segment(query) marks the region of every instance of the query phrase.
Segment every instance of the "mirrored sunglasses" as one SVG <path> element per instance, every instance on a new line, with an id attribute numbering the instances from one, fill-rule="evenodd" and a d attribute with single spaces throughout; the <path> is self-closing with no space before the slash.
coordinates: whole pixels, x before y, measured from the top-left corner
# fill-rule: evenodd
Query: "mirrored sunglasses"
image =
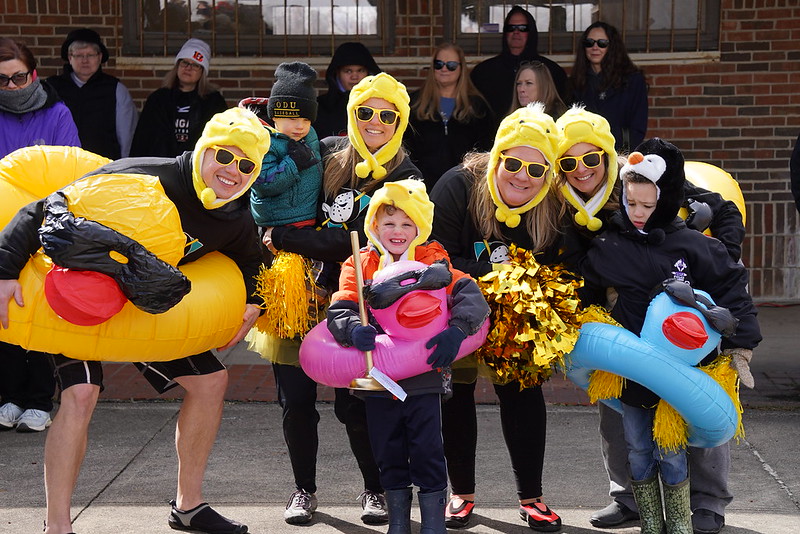
<path id="1" fill-rule="evenodd" d="M 601 150 L 587 153 L 580 156 L 566 156 L 558 159 L 557 162 L 562 172 L 571 172 L 576 171 L 579 160 L 587 169 L 595 168 L 601 164 L 603 160 L 604 151 Z"/>
<path id="2" fill-rule="evenodd" d="M 27 79 L 31 72 L 21 72 L 11 75 L 13 76 L 0 75 L 0 87 L 7 87 L 12 80 L 14 85 L 19 87 L 25 83 Z"/>
<path id="3" fill-rule="evenodd" d="M 505 170 L 515 174 L 521 170 L 523 166 L 524 166 L 529 177 L 533 179 L 541 179 L 550 167 L 548 165 L 536 162 L 530 162 L 511 156 L 503 154 L 500 154 Z"/>
<path id="4" fill-rule="evenodd" d="M 504 33 L 510 33 L 514 31 L 519 31 L 525 33 L 529 32 L 529 24 L 506 24 L 503 29 Z"/>
<path id="5" fill-rule="evenodd" d="M 598 47 L 603 49 L 608 47 L 610 43 L 608 39 L 601 39 L 597 40 L 588 38 L 583 39 L 583 46 L 586 48 L 591 48 L 597 43 Z"/>
<path id="6" fill-rule="evenodd" d="M 211 146 L 215 151 L 215 161 L 220 164 L 226 166 L 235 161 L 237 162 L 237 167 L 239 172 L 244 175 L 249 175 L 253 173 L 256 167 L 256 163 L 245 157 L 239 156 L 222 147 L 216 146 Z"/>
<path id="7" fill-rule="evenodd" d="M 363 105 L 357 107 L 355 111 L 357 119 L 362 122 L 370 122 L 377 111 L 380 122 L 386 125 L 394 125 L 399 116 L 399 112 L 394 110 L 386 109 L 377 109 Z"/>
<path id="8" fill-rule="evenodd" d="M 435 70 L 441 70 L 446 66 L 449 71 L 455 71 L 460 65 L 460 63 L 456 61 L 443 61 L 438 59 L 433 61 L 433 65 Z"/>

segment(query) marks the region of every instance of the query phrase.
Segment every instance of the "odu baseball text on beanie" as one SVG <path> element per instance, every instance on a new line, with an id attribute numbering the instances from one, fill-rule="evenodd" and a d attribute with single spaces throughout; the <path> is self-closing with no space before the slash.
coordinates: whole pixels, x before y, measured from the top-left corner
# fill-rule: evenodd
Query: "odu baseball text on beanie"
<path id="1" fill-rule="evenodd" d="M 559 137 L 557 157 L 562 157 L 573 146 L 580 143 L 588 143 L 596 146 L 605 152 L 606 164 L 606 179 L 602 186 L 588 201 L 584 201 L 578 192 L 567 182 L 560 188 L 565 199 L 577 210 L 574 219 L 577 224 L 586 227 L 592 231 L 598 231 L 602 226 L 601 220 L 594 216 L 601 210 L 612 193 L 618 174 L 617 153 L 615 149 L 615 140 L 611 132 L 610 126 L 607 120 L 601 116 L 585 110 L 582 106 L 573 106 L 556 121 Z"/>
<path id="2" fill-rule="evenodd" d="M 210 46 L 205 42 L 196 38 L 191 38 L 186 41 L 176 56 L 175 61 L 176 63 L 182 59 L 188 59 L 202 66 L 206 75 L 208 75 L 211 53 Z"/>
<path id="3" fill-rule="evenodd" d="M 317 78 L 317 72 L 307 64 L 299 62 L 281 63 L 275 71 L 275 82 L 271 91 L 267 108 L 270 119 L 281 118 L 304 118 L 314 122 L 317 115 L 317 93 L 313 85 Z"/>
<path id="4" fill-rule="evenodd" d="M 358 153 L 364 160 L 356 165 L 355 174 L 360 178 L 365 178 L 371 175 L 373 179 L 381 179 L 386 176 L 386 169 L 382 166 L 390 161 L 401 149 L 403 135 L 407 127 L 410 113 L 409 96 L 405 86 L 387 73 L 380 73 L 374 76 L 368 76 L 363 79 L 351 90 L 347 105 L 348 121 L 347 131 L 349 140 Z M 399 113 L 394 134 L 390 140 L 373 154 L 368 149 L 358 130 L 355 113 L 358 106 L 373 97 L 383 99 L 394 105 Z"/>
<path id="5" fill-rule="evenodd" d="M 192 157 L 192 180 L 197 195 L 206 209 L 216 209 L 234 200 L 247 192 L 260 173 L 262 161 L 270 146 L 270 137 L 268 131 L 253 112 L 243 108 L 235 107 L 214 115 L 206 124 L 201 136 L 196 143 Z M 202 176 L 202 166 L 205 150 L 215 145 L 220 146 L 236 146 L 250 159 L 256 164 L 254 171 L 248 177 L 250 182 L 235 195 L 227 199 L 218 199 L 213 190 L 206 185 Z"/>
<path id="6" fill-rule="evenodd" d="M 109 59 L 109 54 L 108 50 L 102 41 L 100 35 L 95 31 L 89 28 L 82 28 L 71 31 L 67 36 L 61 47 L 61 57 L 65 62 L 69 62 L 69 46 L 75 42 L 82 42 L 97 45 L 102 55 L 101 63 L 105 63 Z"/>
<path id="7" fill-rule="evenodd" d="M 495 215 L 496 219 L 511 228 L 518 226 L 521 220 L 521 215 L 530 210 L 544 199 L 549 190 L 553 177 L 557 146 L 556 126 L 552 118 L 544 110 L 544 104 L 537 102 L 518 109 L 504 119 L 499 126 L 491 152 L 487 170 L 487 179 L 490 193 L 496 208 Z M 530 200 L 521 206 L 513 207 L 506 205 L 501 196 L 496 181 L 496 173 L 501 154 L 507 149 L 524 146 L 539 150 L 550 167 L 544 175 L 544 182 L 539 192 Z"/>
<path id="8" fill-rule="evenodd" d="M 424 243 L 428 238 L 431 232 L 434 212 L 434 206 L 428 196 L 424 182 L 414 179 L 405 179 L 393 182 L 388 182 L 375 192 L 370 200 L 365 219 L 364 228 L 368 238 L 381 255 L 380 269 L 392 262 L 392 258 L 385 249 L 379 238 L 376 223 L 376 217 L 378 209 L 381 205 L 390 205 L 402 210 L 417 225 L 417 236 L 412 240 L 401 260 L 415 260 L 415 247 Z"/>

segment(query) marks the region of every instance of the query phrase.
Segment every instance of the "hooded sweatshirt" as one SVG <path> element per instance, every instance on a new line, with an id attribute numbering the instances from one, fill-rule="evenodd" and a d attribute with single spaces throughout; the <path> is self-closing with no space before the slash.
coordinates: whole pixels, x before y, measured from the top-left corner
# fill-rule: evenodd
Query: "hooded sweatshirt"
<path id="1" fill-rule="evenodd" d="M 339 82 L 338 73 L 340 68 L 347 65 L 360 65 L 366 67 L 368 75 L 375 75 L 382 72 L 366 47 L 362 44 L 357 42 L 346 42 L 337 48 L 326 71 L 325 78 L 328 85 L 328 91 L 318 97 L 318 107 L 317 118 L 313 125 L 320 140 L 330 136 L 343 136 L 347 134 L 347 104 L 349 96 L 349 91 L 344 91 Z"/>
<path id="2" fill-rule="evenodd" d="M 513 55 L 508 46 L 505 33 L 501 33 L 502 45 L 502 52 L 498 55 L 484 61 L 475 66 L 470 74 L 473 82 L 489 103 L 498 121 L 505 117 L 511 106 L 515 77 L 521 63 L 531 61 L 540 61 L 548 67 L 559 95 L 565 100 L 567 77 L 565 71 L 556 62 L 538 54 L 538 32 L 533 16 L 526 10 L 518 6 L 514 6 L 507 15 L 504 21 L 504 27 L 514 13 L 521 13 L 526 17 L 529 30 L 525 47 L 520 55 Z"/>

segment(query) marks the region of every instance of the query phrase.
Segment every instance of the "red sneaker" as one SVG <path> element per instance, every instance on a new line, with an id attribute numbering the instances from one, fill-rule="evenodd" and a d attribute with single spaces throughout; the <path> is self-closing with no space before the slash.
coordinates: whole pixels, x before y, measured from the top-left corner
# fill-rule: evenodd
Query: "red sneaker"
<path id="1" fill-rule="evenodd" d="M 528 523 L 528 525 L 531 529 L 542 532 L 554 532 L 561 529 L 561 518 L 545 504 L 540 499 L 532 503 L 520 506 L 519 511 L 520 518 Z"/>
<path id="2" fill-rule="evenodd" d="M 454 506 L 454 500 L 452 496 L 445 511 L 445 523 L 448 528 L 462 528 L 468 525 L 474 509 L 474 501 L 462 500 L 461 504 L 457 507 Z"/>

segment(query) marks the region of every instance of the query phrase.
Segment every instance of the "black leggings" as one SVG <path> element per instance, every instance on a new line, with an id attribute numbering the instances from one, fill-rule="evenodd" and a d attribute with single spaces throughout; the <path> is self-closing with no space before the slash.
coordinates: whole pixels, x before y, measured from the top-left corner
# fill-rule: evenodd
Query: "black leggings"
<path id="1" fill-rule="evenodd" d="M 517 493 L 520 500 L 542 496 L 542 479 L 546 434 L 546 407 L 540 386 L 520 390 L 518 381 L 494 387 L 500 403 L 501 426 L 510 457 L 517 487 Z M 475 493 L 475 459 L 477 443 L 477 422 L 474 397 L 475 383 L 467 384 L 453 383 L 453 397 L 443 403 L 443 430 L 445 453 L 452 492 L 459 495 Z"/>
<path id="2" fill-rule="evenodd" d="M 317 429 L 320 417 L 316 408 L 317 384 L 306 375 L 302 368 L 293 365 L 273 364 L 279 402 L 283 410 L 283 431 L 288 450 L 297 489 L 302 489 L 310 493 L 316 493 L 316 463 L 319 440 Z M 346 389 L 336 389 L 335 408 L 336 417 L 345 425 L 351 447 L 364 479 L 365 489 L 377 492 L 382 492 L 377 465 L 373 457 L 367 432 L 365 407 L 363 401 L 355 397 Z"/>

